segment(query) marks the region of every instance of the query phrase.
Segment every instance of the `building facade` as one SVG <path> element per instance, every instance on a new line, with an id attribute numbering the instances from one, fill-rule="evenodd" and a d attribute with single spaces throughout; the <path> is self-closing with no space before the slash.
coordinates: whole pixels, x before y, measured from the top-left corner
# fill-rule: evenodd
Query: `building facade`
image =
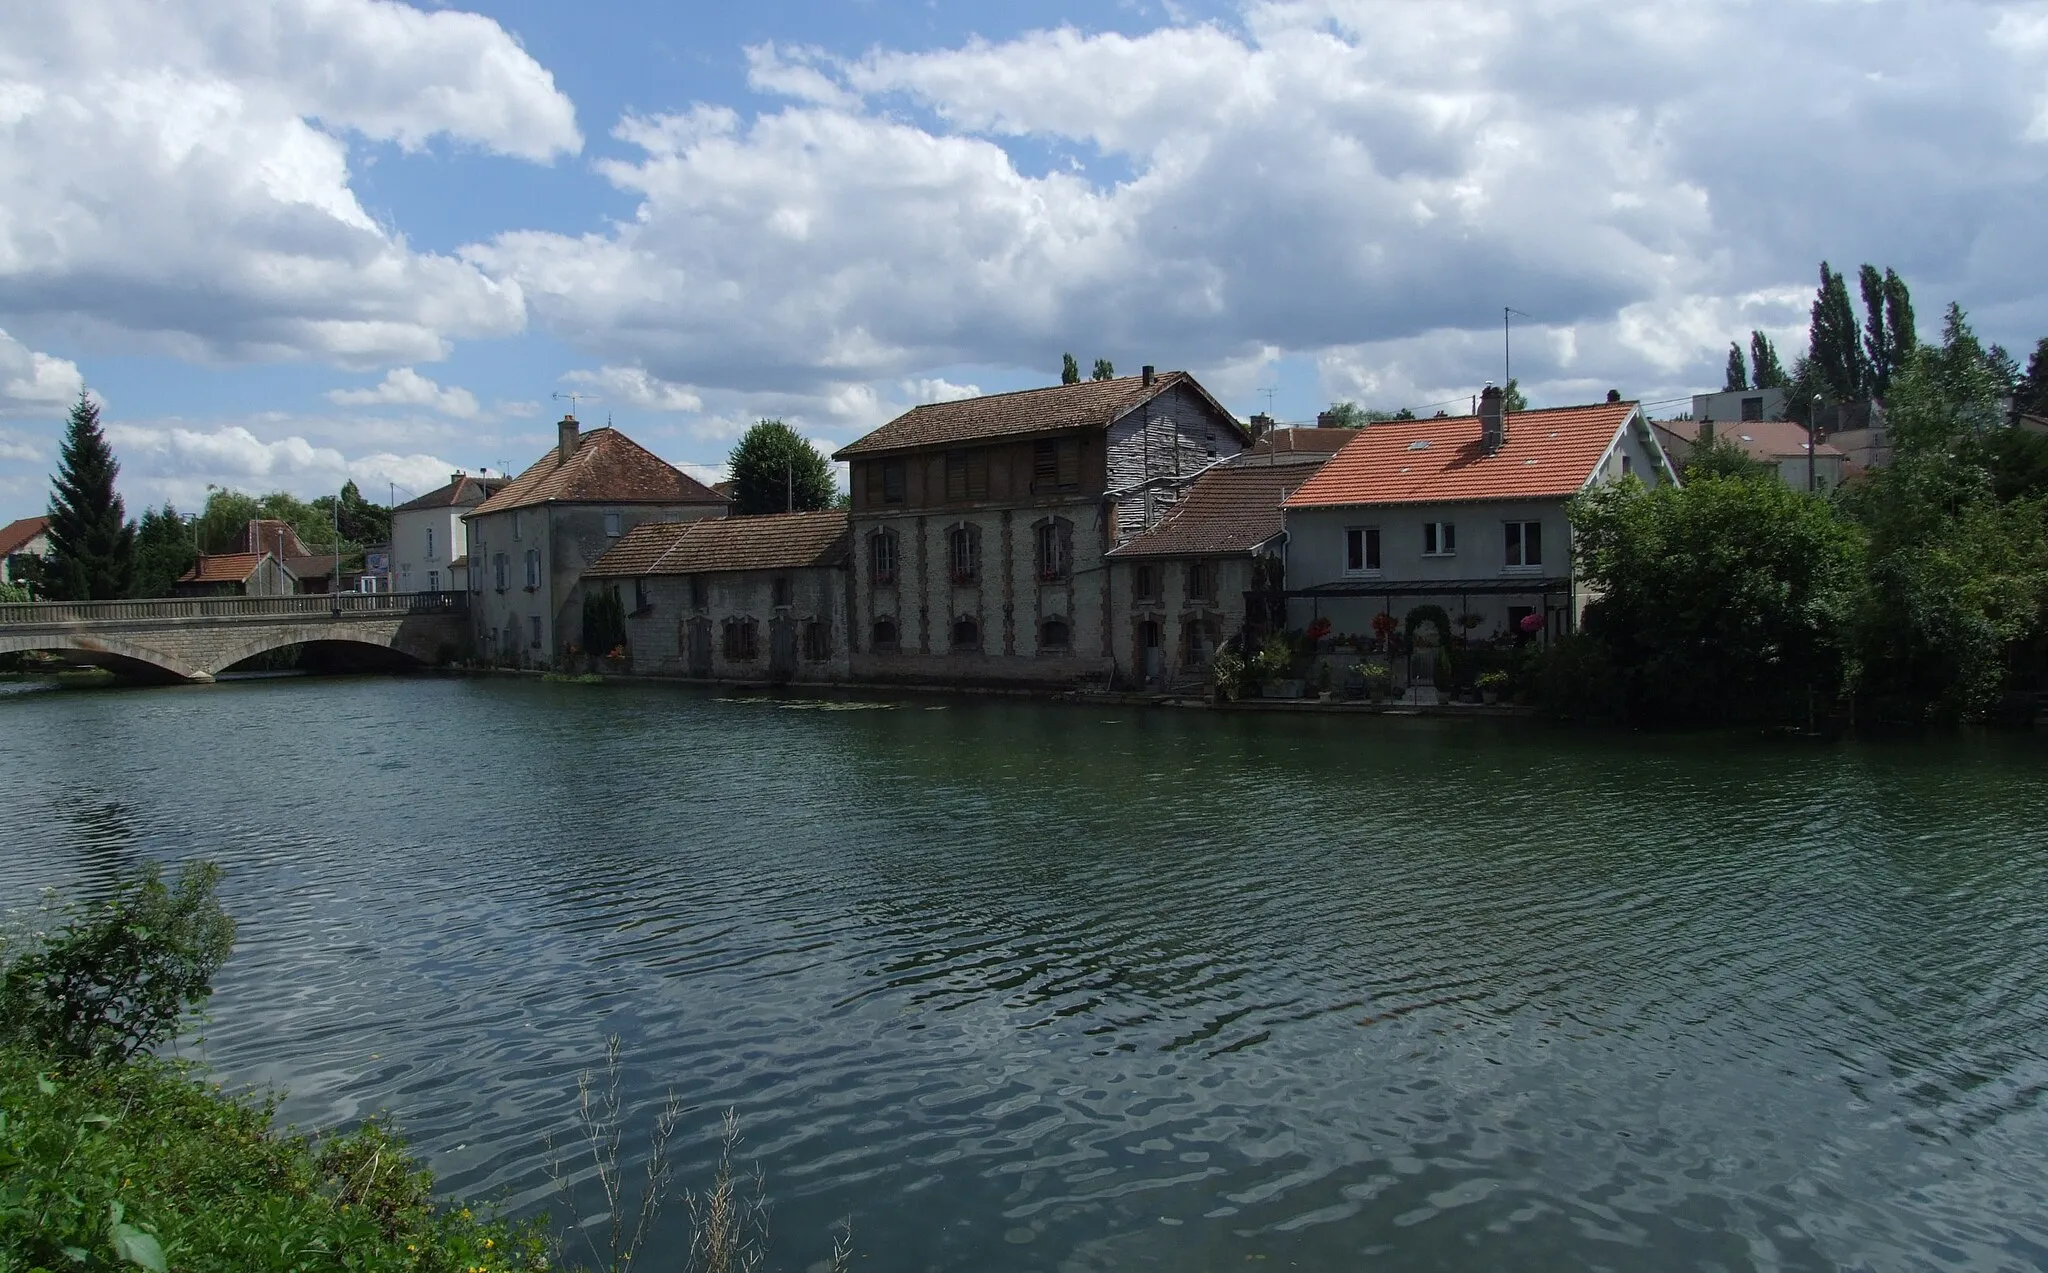
<path id="1" fill-rule="evenodd" d="M 1112 676 L 1116 658 L 1107 552 L 1150 527 L 1202 471 L 1239 453 L 1249 439 L 1242 426 L 1187 373 L 1141 374 L 918 407 L 837 453 L 851 472 L 851 672 L 863 682 L 1065 685 Z"/>
<path id="2" fill-rule="evenodd" d="M 486 479 L 455 472 L 445 486 L 394 508 L 391 519 L 392 538 L 383 570 L 365 570 L 388 577 L 392 592 L 467 591 L 468 529 L 463 517 L 507 484 L 507 478 Z"/>
<path id="3" fill-rule="evenodd" d="M 51 551 L 47 515 L 17 519 L 0 529 L 0 583 L 31 584 L 41 580 L 39 565 L 49 557 Z"/>
<path id="4" fill-rule="evenodd" d="M 610 426 L 584 432 L 572 415 L 558 423 L 557 446 L 467 514 L 470 565 L 467 574 L 477 652 L 488 663 L 519 667 L 553 667 L 581 637 L 580 582 L 588 569 L 635 527 L 651 522 L 682 522 L 725 515 L 726 501 Z"/>
<path id="5" fill-rule="evenodd" d="M 1813 448 L 1811 469 L 1808 464 L 1808 434 L 1805 425 L 1792 421 L 1778 420 L 1744 423 L 1718 423 L 1700 420 L 1653 421 L 1657 438 L 1675 467 L 1683 469 L 1695 448 L 1717 438 L 1736 445 L 1750 458 L 1771 468 L 1783 483 L 1794 490 L 1807 490 L 1810 476 L 1815 493 L 1826 493 L 1838 489 L 1847 474 L 1848 454 L 1828 440 Z"/>
<path id="6" fill-rule="evenodd" d="M 852 645 L 848 628 L 850 534 L 845 510 L 824 511 L 643 525 L 629 532 L 588 571 L 582 586 L 587 596 L 596 588 L 616 589 L 625 615 L 627 671 L 732 682 L 835 683 L 850 679 Z"/>

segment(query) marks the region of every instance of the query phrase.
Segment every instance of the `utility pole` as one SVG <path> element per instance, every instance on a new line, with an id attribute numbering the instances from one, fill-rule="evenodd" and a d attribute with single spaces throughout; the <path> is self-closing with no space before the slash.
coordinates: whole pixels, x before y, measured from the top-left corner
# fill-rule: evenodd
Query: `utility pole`
<path id="1" fill-rule="evenodd" d="M 793 513 L 793 457 L 786 457 L 786 513 Z"/>
<path id="2" fill-rule="evenodd" d="M 341 609 L 339 561 L 340 557 L 339 510 L 341 502 L 341 494 L 338 489 L 332 508 L 332 549 L 334 556 L 332 566 L 332 578 L 331 587 L 333 612 L 338 616 Z"/>
<path id="3" fill-rule="evenodd" d="M 1820 413 L 1822 405 L 1821 395 L 1814 395 L 1808 423 L 1809 438 L 1807 452 L 1807 489 L 1810 494 L 1816 491 L 1816 473 L 1815 469 Z"/>

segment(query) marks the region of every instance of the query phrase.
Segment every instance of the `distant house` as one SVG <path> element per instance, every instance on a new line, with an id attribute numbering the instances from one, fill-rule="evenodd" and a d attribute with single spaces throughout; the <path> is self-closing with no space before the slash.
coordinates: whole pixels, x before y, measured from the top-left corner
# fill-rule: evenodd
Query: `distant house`
<path id="1" fill-rule="evenodd" d="M 573 415 L 559 421 L 557 445 L 463 517 L 468 529 L 471 567 L 466 571 L 479 652 L 490 662 L 512 666 L 550 666 L 581 638 L 580 584 L 586 571 L 636 526 L 650 522 L 679 522 L 724 516 L 727 505 L 721 497 L 609 426 L 584 433 Z"/>
<path id="2" fill-rule="evenodd" d="M 1583 599 L 1574 578 L 1566 501 L 1584 489 L 1633 473 L 1650 485 L 1677 480 L 1653 430 L 1634 401 L 1504 414 L 1499 391 L 1490 386 L 1481 397 L 1479 415 L 1372 424 L 1288 496 L 1286 577 L 1290 624 L 1299 628 L 1326 617 L 1338 633 L 1367 634 L 1378 613 L 1402 620 L 1417 606 L 1436 605 L 1470 636 L 1514 635 L 1532 614 L 1537 632 L 1556 635 L 1573 629 Z"/>
<path id="3" fill-rule="evenodd" d="M 1141 375 L 929 404 L 911 410 L 835 454 L 850 465 L 854 577 L 852 674 L 865 681 L 1057 684 L 1110 676 L 1115 659 L 1105 555 L 1120 542 L 1149 529 L 1199 472 L 1238 453 L 1250 440 L 1245 430 L 1191 375 L 1145 368 Z"/>
<path id="4" fill-rule="evenodd" d="M 223 553 L 201 554 L 194 566 L 174 583 L 174 595 L 233 595 L 266 596 L 330 592 L 338 580 L 344 589 L 354 586 L 355 573 L 340 568 L 344 560 L 333 553 L 315 553 L 308 549 L 291 523 L 276 519 L 251 519 L 239 531 Z"/>
<path id="5" fill-rule="evenodd" d="M 22 559 L 32 557 L 46 561 L 52 551 L 48 531 L 48 516 L 35 516 L 16 520 L 0 528 L 0 582 L 20 583 L 39 577 L 34 566 Z"/>
<path id="6" fill-rule="evenodd" d="M 1787 391 L 1781 388 L 1733 390 L 1693 395 L 1691 417 L 1693 421 L 1712 421 L 1717 424 L 1748 423 L 1786 419 Z"/>
<path id="7" fill-rule="evenodd" d="M 733 681 L 822 682 L 846 680 L 850 674 L 847 628 L 850 539 L 848 514 L 843 509 L 812 512 L 641 525 L 628 533 L 588 570 L 583 588 L 616 587 L 625 612 L 632 671 Z"/>
<path id="8" fill-rule="evenodd" d="M 468 532 L 463 517 L 509 483 L 509 478 L 481 478 L 458 472 L 442 487 L 392 509 L 392 538 L 386 570 L 392 592 L 468 591 Z"/>
<path id="9" fill-rule="evenodd" d="M 1767 420 L 1744 423 L 1722 423 L 1697 419 L 1652 422 L 1659 441 L 1675 466 L 1682 469 L 1695 449 L 1711 438 L 1735 443 L 1749 458 L 1772 467 L 1786 485 L 1800 491 L 1808 488 L 1808 434 L 1805 425 L 1793 421 Z M 1816 491 L 1829 492 L 1841 486 L 1849 459 L 1840 448 L 1825 440 L 1813 449 L 1813 478 Z"/>

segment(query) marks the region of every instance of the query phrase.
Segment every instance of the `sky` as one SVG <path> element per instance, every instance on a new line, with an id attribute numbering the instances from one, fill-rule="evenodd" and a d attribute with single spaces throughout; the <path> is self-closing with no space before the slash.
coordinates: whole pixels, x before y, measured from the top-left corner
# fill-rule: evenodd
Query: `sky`
<path id="1" fill-rule="evenodd" d="M 0 521 L 42 511 L 67 409 L 84 386 L 101 402 L 129 506 L 202 503 L 208 485 L 313 496 L 352 478 L 373 498 L 410 498 L 463 471 L 522 469 L 548 446 L 561 413 L 617 427 L 706 479 L 753 419 L 783 418 L 829 452 L 920 402 L 1052 383 L 1062 355 L 1193 371 L 1230 409 L 1302 421 L 1337 399 L 1379 408 L 1457 406 L 1504 373 L 1503 307 L 1513 307 L 1512 370 L 1536 406 L 1598 400 L 1609 388 L 1652 403 L 1719 386 L 1728 343 L 1759 327 L 1797 354 L 1819 263 L 1892 265 L 1909 279 L 1928 335 L 1951 299 L 2021 357 L 2048 329 L 2048 0 L 1276 0 L 1167 2 L 760 0 L 745 5 L 526 0 L 439 6 L 376 0 L 73 0 L 0 6 Z"/>

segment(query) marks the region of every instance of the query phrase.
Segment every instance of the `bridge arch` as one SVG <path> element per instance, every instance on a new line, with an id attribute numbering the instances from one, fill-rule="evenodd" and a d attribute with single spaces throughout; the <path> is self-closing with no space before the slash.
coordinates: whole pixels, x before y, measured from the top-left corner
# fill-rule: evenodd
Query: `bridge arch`
<path id="1" fill-rule="evenodd" d="M 127 638 L 81 633 L 52 633 L 10 634 L 0 631 L 0 654 L 35 651 L 70 654 L 110 670 L 157 679 L 174 680 L 211 680 L 211 670 L 197 666 L 178 656 Z"/>
<path id="2" fill-rule="evenodd" d="M 397 656 L 409 665 L 429 666 L 437 661 L 437 651 L 414 648 L 422 642 L 407 639 L 408 635 L 402 627 L 396 632 L 371 630 L 354 631 L 328 624 L 283 628 L 267 628 L 239 642 L 227 642 L 209 653 L 207 673 L 217 674 L 242 662 L 273 651 L 293 646 L 339 648 L 353 647 L 366 651 L 375 650 L 386 656 Z"/>

